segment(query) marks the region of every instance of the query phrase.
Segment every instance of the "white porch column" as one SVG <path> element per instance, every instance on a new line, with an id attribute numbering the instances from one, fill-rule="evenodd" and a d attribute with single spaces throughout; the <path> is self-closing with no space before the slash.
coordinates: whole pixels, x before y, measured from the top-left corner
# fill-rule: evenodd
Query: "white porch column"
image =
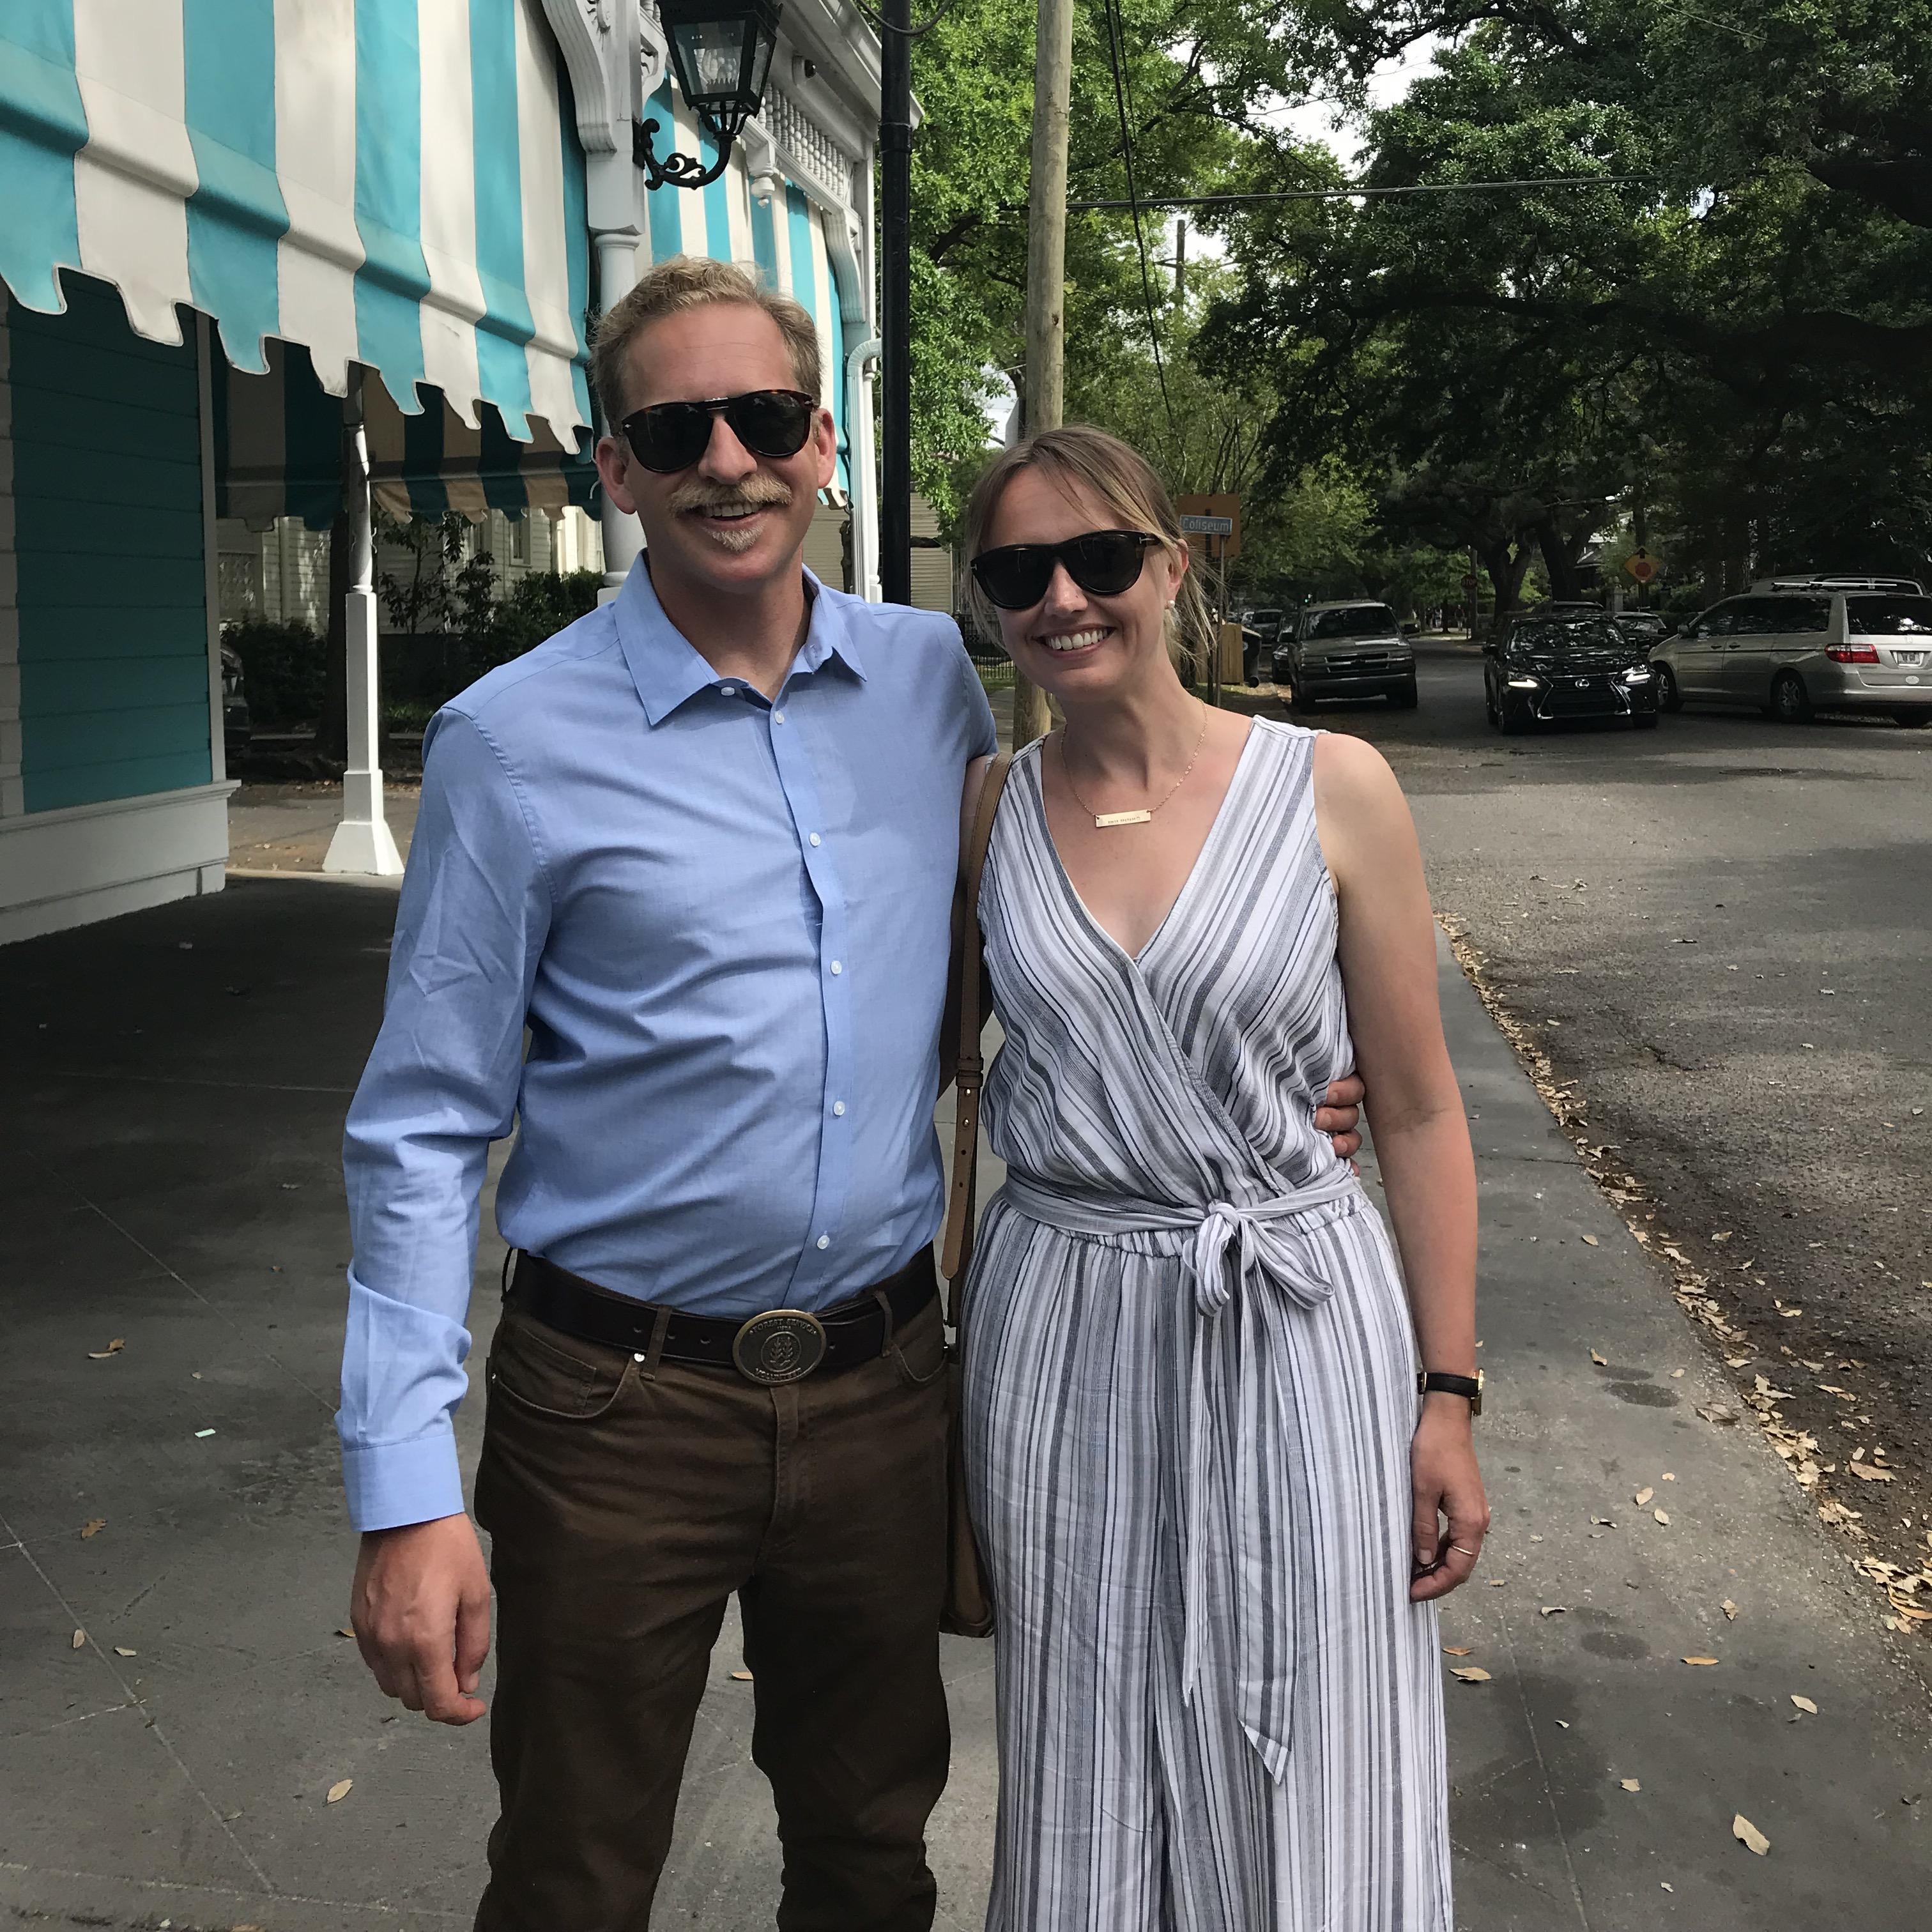
<path id="1" fill-rule="evenodd" d="M 642 529 L 636 517 L 618 510 L 606 491 L 599 491 L 600 522 L 604 560 L 604 574 L 598 598 L 601 604 L 615 598 L 644 546 Z M 606 311 L 633 287 L 638 280 L 637 254 L 640 238 L 635 229 L 598 231 L 593 236 L 598 260 L 600 311 Z"/>
<path id="2" fill-rule="evenodd" d="M 380 674 L 369 465 L 362 411 L 362 370 L 352 363 L 344 409 L 344 487 L 350 551 L 345 610 L 346 660 L 348 766 L 344 778 L 343 814 L 323 863 L 326 872 L 396 877 L 404 871 L 403 862 L 384 814 L 379 721 Z"/>

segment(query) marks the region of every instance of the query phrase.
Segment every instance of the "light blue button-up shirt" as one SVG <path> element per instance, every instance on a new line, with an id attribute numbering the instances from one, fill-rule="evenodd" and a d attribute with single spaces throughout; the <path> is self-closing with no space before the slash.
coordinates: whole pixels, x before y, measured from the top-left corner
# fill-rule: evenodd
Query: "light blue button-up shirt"
<path id="1" fill-rule="evenodd" d="M 438 714 L 426 739 L 423 796 L 398 910 L 383 1023 L 349 1115 L 344 1159 L 354 1245 L 339 1424 L 352 1518 L 364 1530 L 433 1519 L 464 1508 L 450 1419 L 466 1387 L 467 1313 L 488 1145 L 518 1129 L 496 1199 L 504 1239 L 613 1290 L 705 1316 L 833 1306 L 906 1264 L 936 1232 L 944 1190 L 932 1116 L 964 766 L 998 742 L 984 692 L 949 619 L 856 600 L 817 584 L 807 638 L 776 700 L 711 668 L 667 619 L 640 560 L 617 598 L 472 687 Z"/>

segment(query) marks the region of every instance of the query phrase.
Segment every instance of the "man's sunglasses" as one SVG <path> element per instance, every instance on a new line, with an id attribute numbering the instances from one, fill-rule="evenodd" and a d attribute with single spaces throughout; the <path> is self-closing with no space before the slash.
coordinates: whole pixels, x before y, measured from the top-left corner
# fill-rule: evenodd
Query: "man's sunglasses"
<path id="1" fill-rule="evenodd" d="M 986 551 L 972 560 L 971 569 L 982 591 L 997 607 L 1014 610 L 1030 609 L 1046 596 L 1057 565 L 1064 566 L 1076 584 L 1092 596 L 1115 596 L 1130 588 L 1141 576 L 1146 550 L 1163 543 L 1160 537 L 1144 532 L 1111 530 L 1090 532 L 1055 544 L 1013 544 Z"/>
<path id="2" fill-rule="evenodd" d="M 798 453 L 810 437 L 818 402 L 803 392 L 766 388 L 707 400 L 664 402 L 639 410 L 622 420 L 619 429 L 640 465 L 655 472 L 669 474 L 693 466 L 703 458 L 712 438 L 714 418 L 722 413 L 740 442 L 752 454 L 770 458 L 789 458 Z"/>

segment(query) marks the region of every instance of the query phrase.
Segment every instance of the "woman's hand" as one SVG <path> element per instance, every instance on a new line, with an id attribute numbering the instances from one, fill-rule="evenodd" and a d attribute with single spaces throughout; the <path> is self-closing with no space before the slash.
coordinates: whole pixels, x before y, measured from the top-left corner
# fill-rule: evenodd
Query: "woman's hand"
<path id="1" fill-rule="evenodd" d="M 1412 1445 L 1414 1574 L 1410 1593 L 1412 1602 L 1442 1598 L 1466 1582 L 1474 1570 L 1490 1523 L 1490 1514 L 1473 1446 L 1470 1403 L 1464 1396 L 1435 1392 L 1426 1394 Z"/>

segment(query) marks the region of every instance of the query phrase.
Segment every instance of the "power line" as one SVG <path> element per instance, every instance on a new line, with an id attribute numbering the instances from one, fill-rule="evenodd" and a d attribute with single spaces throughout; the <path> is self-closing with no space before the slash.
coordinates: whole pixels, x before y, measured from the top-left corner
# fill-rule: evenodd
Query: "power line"
<path id="1" fill-rule="evenodd" d="M 1130 200 L 1100 200 L 1068 203 L 1069 212 L 1227 206 L 1342 198 L 1367 197 L 1654 184 L 1657 176 L 1600 175 L 1384 186 L 1347 185 L 1329 188 L 1192 196 L 1137 197 L 1130 182 Z"/>
<path id="2" fill-rule="evenodd" d="M 856 10 L 878 30 L 915 40 L 930 32 L 961 4 L 961 0 L 945 0 L 923 22 L 914 26 L 902 26 L 884 19 L 863 0 L 853 0 Z"/>
<path id="3" fill-rule="evenodd" d="M 1124 75 L 1124 45 L 1116 0 L 1104 0 L 1108 28 L 1108 49 L 1122 137 L 1124 160 L 1130 200 L 1125 205 L 1132 208 L 1144 303 L 1156 370 L 1169 431 L 1178 447 L 1180 440 L 1166 380 L 1152 290 L 1150 273 L 1136 180 L 1132 141 Z M 1070 213 L 1077 206 L 1069 202 Z"/>

